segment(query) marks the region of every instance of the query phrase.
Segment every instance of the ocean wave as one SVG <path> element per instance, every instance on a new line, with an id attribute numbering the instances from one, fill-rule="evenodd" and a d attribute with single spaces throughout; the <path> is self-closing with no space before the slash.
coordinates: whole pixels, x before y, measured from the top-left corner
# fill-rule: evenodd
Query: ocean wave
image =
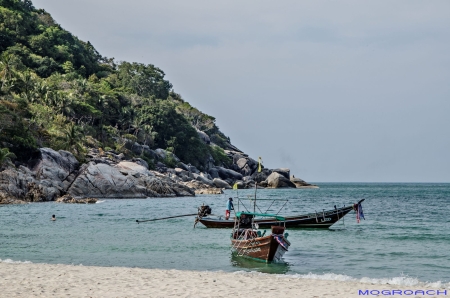
<path id="1" fill-rule="evenodd" d="M 106 200 L 100 201 L 100 200 L 95 203 L 97 204 L 104 203 L 105 201 Z"/>
<path id="2" fill-rule="evenodd" d="M 446 283 L 441 281 L 429 282 L 423 282 L 415 277 L 411 277 L 407 275 L 403 275 L 398 277 L 386 278 L 371 278 L 367 277 L 357 278 L 342 274 L 328 273 L 319 274 L 311 273 L 306 274 L 276 274 L 277 277 L 282 278 L 291 278 L 308 279 L 325 280 L 346 282 L 350 281 L 353 282 L 357 282 L 365 284 L 394 285 L 409 286 L 419 286 L 427 288 L 450 288 L 450 282 Z M 237 271 L 233 273 L 240 274 L 247 274 L 264 275 L 268 275 L 272 276 L 275 274 L 270 274 L 258 272 Z"/>
<path id="3" fill-rule="evenodd" d="M 0 263 L 8 263 L 15 264 L 13 263 L 20 264 L 18 263 L 26 264 L 30 264 L 33 262 L 27 261 L 15 261 L 11 259 L 3 259 L 5 260 L 0 259 Z"/>

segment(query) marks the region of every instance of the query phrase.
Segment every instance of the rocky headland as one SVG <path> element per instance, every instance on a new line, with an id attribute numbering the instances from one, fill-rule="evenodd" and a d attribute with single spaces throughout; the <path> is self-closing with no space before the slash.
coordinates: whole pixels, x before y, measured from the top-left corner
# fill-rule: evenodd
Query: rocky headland
<path id="1" fill-rule="evenodd" d="M 99 149 L 90 149 L 85 162 L 81 164 L 70 152 L 61 150 L 57 151 L 50 148 L 40 148 L 27 164 L 4 166 L 0 172 L 0 204 L 17 204 L 29 202 L 35 202 L 56 201 L 70 203 L 93 203 L 85 198 L 133 198 L 195 196 L 195 194 L 222 194 L 224 189 L 230 189 L 236 184 L 239 189 L 254 188 L 256 183 L 260 188 L 308 188 L 317 187 L 291 175 L 289 169 L 285 168 L 271 169 L 263 168 L 261 172 L 256 171 L 259 163 L 233 146 L 232 150 L 224 150 L 232 162 L 230 167 L 214 166 L 212 161 L 203 172 L 191 165 L 183 163 L 175 154 L 162 149 L 153 150 L 145 146 L 136 144 L 135 151 L 146 150 L 146 153 L 152 155 L 156 161 L 154 170 L 149 169 L 148 163 L 140 158 L 126 159 L 123 154 L 118 154 L 114 150 L 106 151 Z M 176 162 L 176 167 L 172 168 L 164 163 L 168 155 Z"/>

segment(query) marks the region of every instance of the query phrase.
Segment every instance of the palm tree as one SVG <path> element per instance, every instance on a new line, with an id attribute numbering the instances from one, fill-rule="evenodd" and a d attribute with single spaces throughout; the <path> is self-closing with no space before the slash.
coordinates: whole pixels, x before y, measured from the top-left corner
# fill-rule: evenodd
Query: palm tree
<path id="1" fill-rule="evenodd" d="M 83 135 L 79 127 L 72 123 L 67 126 L 68 127 L 64 130 L 65 138 L 65 144 L 66 150 L 76 154 L 80 154 L 84 149 L 82 143 Z"/>
<path id="2" fill-rule="evenodd" d="M 12 87 L 13 85 L 13 79 L 15 76 L 15 68 L 17 65 L 17 57 L 13 55 L 5 53 L 3 53 L 0 57 L 0 76 L 2 84 L 1 87 L 2 89 L 6 88 L 7 89 Z"/>
<path id="3" fill-rule="evenodd" d="M 10 160 L 17 157 L 16 156 L 14 153 L 10 152 L 8 148 L 0 148 L 0 166 L 1 166 L 5 164 L 13 162 Z"/>

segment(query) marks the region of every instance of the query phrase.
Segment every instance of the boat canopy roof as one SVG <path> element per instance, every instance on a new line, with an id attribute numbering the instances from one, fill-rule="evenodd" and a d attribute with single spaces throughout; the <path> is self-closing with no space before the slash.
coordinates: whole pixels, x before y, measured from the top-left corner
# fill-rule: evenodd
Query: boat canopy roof
<path id="1" fill-rule="evenodd" d="M 273 214 L 262 213 L 244 212 L 237 212 L 236 215 L 236 217 L 240 218 L 242 214 L 243 215 L 256 216 L 267 217 L 271 217 L 275 218 L 280 221 L 285 221 L 285 219 L 284 217 Z"/>

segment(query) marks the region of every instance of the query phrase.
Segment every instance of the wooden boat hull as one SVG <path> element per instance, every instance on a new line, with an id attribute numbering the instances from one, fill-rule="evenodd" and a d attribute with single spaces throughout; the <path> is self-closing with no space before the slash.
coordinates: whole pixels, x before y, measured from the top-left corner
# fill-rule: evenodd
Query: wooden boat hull
<path id="1" fill-rule="evenodd" d="M 285 224 L 286 228 L 328 228 L 342 218 L 353 209 L 353 205 L 345 207 L 327 211 L 296 216 L 289 216 L 285 217 Z M 199 221 L 208 228 L 233 228 L 234 224 L 234 218 L 230 218 L 229 220 L 206 217 L 199 219 Z M 261 218 L 253 220 L 262 228 L 270 228 L 271 226 L 278 225 L 280 222 L 273 218 Z M 249 227 L 250 225 L 242 225 L 242 227 Z"/>
<path id="2" fill-rule="evenodd" d="M 285 247 L 283 247 L 273 234 L 269 236 L 260 237 L 248 240 L 241 240 L 231 239 L 232 245 L 232 249 L 238 254 L 236 255 L 267 262 L 281 262 L 283 256 L 290 244 L 282 235 L 278 235 L 279 238 L 283 243 Z"/>

